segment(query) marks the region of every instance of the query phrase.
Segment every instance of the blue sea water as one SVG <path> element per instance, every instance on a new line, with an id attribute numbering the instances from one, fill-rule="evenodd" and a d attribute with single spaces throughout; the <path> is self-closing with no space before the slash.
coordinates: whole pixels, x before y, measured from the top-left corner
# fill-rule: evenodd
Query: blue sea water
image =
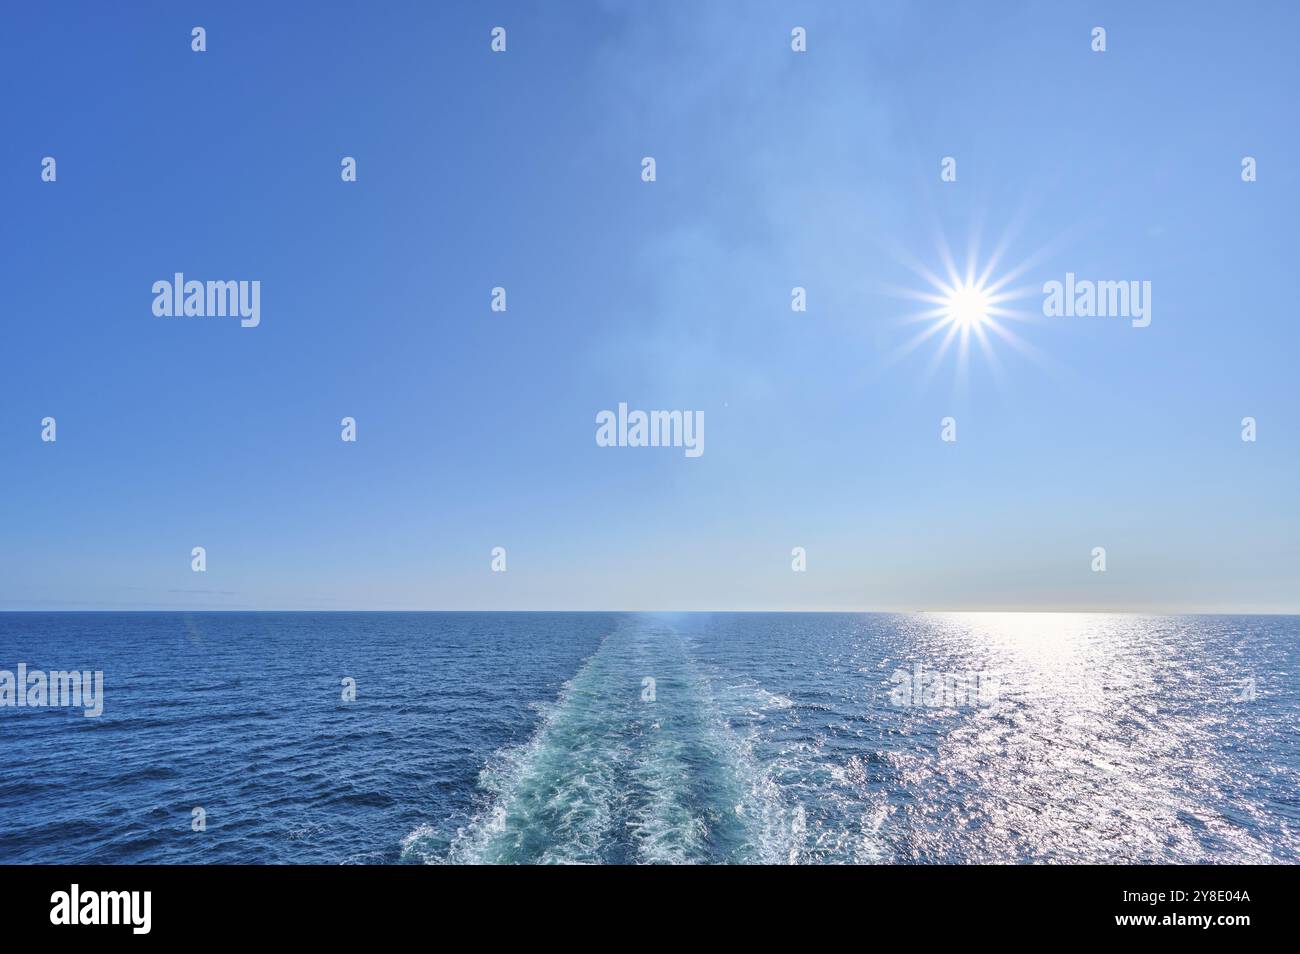
<path id="1" fill-rule="evenodd" d="M 0 670 L 103 670 L 104 714 L 87 719 L 80 709 L 0 707 L 0 863 L 196 863 L 867 862 L 1295 862 L 1300 859 L 1299 618 L 1272 616 L 1149 617 L 1087 614 L 0 613 Z M 947 680 L 909 692 L 918 670 Z M 344 701 L 342 681 L 355 678 L 356 700 Z M 194 808 L 205 812 L 206 830 L 191 830 Z"/>

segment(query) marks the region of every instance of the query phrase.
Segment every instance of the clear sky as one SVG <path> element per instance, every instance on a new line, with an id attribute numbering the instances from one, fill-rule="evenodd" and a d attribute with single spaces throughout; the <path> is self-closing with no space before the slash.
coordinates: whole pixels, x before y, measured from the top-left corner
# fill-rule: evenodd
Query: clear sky
<path id="1" fill-rule="evenodd" d="M 11 4 L 0 37 L 4 343 L 0 395 L 0 608 L 353 609 L 1083 609 L 1293 612 L 1300 608 L 1295 231 L 1300 190 L 1294 3 L 319 3 L 303 16 L 275 3 Z M 899 354 L 927 323 L 905 320 L 926 307 L 899 292 L 928 288 L 913 266 L 942 274 L 945 242 L 961 268 L 977 235 L 976 261 L 1028 291 L 990 350 L 939 350 L 944 331 Z M 178 271 L 193 279 L 261 281 L 261 323 L 153 316 L 151 286 Z M 596 446 L 594 415 L 617 406 L 703 411 L 706 451 Z M 1043 318 L 1041 286 L 1065 277 L 1152 282 L 1152 320 Z M 356 157 L 358 182 L 340 181 L 341 157 Z M 807 288 L 807 312 L 790 310 L 792 286 Z M 507 312 L 490 311 L 492 287 L 507 288 Z M 1242 157 L 1257 158 L 1258 182 L 1241 181 Z M 792 27 L 807 28 L 807 53 L 791 51 Z M 191 572 L 192 547 L 207 548 L 207 572 Z M 208 52 L 191 51 L 193 26 L 206 27 Z M 357 442 L 339 439 L 343 416 L 357 419 Z M 957 181 L 940 181 L 942 157 L 957 159 Z M 488 48 L 496 25 L 507 28 L 506 53 Z M 41 182 L 42 157 L 57 159 L 57 181 Z M 495 546 L 507 548 L 508 572 L 490 570 Z M 807 572 L 790 570 L 794 546 L 807 548 Z M 642 182 L 641 157 L 655 157 L 657 181 Z M 957 419 L 957 442 L 939 439 L 945 416 Z M 40 440 L 45 416 L 57 418 L 57 442 Z M 1241 441 L 1244 416 L 1257 418 L 1258 440 Z M 1091 50 L 1092 27 L 1106 27 L 1107 51 Z M 1106 547 L 1107 572 L 1091 571 L 1096 546 Z"/>

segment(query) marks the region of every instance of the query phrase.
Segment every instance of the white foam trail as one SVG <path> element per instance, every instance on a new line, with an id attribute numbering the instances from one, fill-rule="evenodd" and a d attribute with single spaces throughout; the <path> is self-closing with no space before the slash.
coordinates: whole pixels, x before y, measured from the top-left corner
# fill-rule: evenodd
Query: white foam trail
<path id="1" fill-rule="evenodd" d="M 405 858 L 474 863 L 635 861 L 645 863 L 740 862 L 784 862 L 799 856 L 790 814 L 782 807 L 781 792 L 753 755 L 750 741 L 734 732 L 706 681 L 695 668 L 683 639 L 660 619 L 634 617 L 608 636 L 565 686 L 528 744 L 496 753 L 479 778 L 491 802 L 460 831 L 442 857 L 436 857 L 428 830 L 413 831 L 403 842 Z M 641 699 L 641 681 L 647 674 L 657 681 L 657 698 L 651 703 Z M 778 708 L 793 704 L 769 693 L 758 704 Z"/>

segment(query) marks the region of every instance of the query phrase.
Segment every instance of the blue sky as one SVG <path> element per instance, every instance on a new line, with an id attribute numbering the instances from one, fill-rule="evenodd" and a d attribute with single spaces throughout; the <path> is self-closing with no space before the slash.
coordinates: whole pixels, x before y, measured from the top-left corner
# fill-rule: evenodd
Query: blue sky
<path id="1" fill-rule="evenodd" d="M 1300 187 L 1293 102 L 1300 75 L 1291 47 L 1300 17 L 1291 5 L 680 3 L 316 5 L 308 17 L 268 4 L 52 4 L 6 11 L 3 46 L 4 372 L 0 377 L 0 607 L 234 609 L 1082 609 L 1295 612 L 1300 604 L 1294 231 Z M 996 343 L 997 372 L 977 348 L 962 375 L 954 350 L 935 363 L 939 337 L 890 360 L 920 328 L 899 288 L 926 289 L 907 261 L 940 271 L 943 241 L 960 261 L 978 233 L 980 265 L 1004 242 L 994 278 L 1024 261 L 1025 319 L 1006 322 L 1029 353 Z M 153 316 L 151 284 L 180 270 L 189 278 L 260 280 L 262 324 Z M 1042 318 L 1041 284 L 1065 275 L 1152 282 L 1152 321 Z M 596 446 L 594 415 L 618 405 L 704 411 L 707 452 Z M 341 417 L 357 418 L 357 443 L 339 440 Z M 957 443 L 938 439 L 943 416 L 958 419 Z M 794 285 L 808 288 L 807 313 L 789 310 Z M 791 27 L 807 28 L 808 52 L 790 51 Z M 340 181 L 341 157 L 357 158 L 358 182 Z M 957 182 L 940 182 L 941 157 L 957 158 Z M 508 573 L 490 572 L 494 546 L 508 549 Z M 191 547 L 207 549 L 207 573 L 190 571 Z M 790 571 L 793 546 L 807 548 L 808 572 Z M 506 27 L 507 52 L 491 53 L 489 31 Z M 194 25 L 207 28 L 208 52 L 190 51 Z M 507 313 L 488 309 L 496 285 L 508 289 Z M 1240 162 L 1256 156 L 1259 181 L 1241 182 Z M 1242 417 L 1258 419 L 1258 441 L 1240 440 Z M 57 418 L 58 442 L 40 441 L 44 416 Z M 1107 52 L 1090 50 L 1092 27 L 1107 28 Z M 1091 572 L 1093 547 L 1107 548 L 1107 572 Z M 40 181 L 45 155 L 57 158 L 57 182 Z M 640 181 L 645 155 L 657 159 L 657 182 Z"/>

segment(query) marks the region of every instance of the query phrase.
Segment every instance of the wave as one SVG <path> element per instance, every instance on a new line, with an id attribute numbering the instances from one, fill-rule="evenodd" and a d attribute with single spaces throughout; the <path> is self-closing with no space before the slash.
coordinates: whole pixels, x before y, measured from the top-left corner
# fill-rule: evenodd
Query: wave
<path id="1" fill-rule="evenodd" d="M 450 839 L 428 827 L 417 828 L 402 841 L 402 860 L 459 863 L 675 863 L 786 862 L 800 859 L 801 814 L 784 806 L 779 788 L 754 755 L 750 739 L 734 730 L 707 681 L 697 670 L 684 641 L 666 622 L 637 618 L 610 632 L 544 712 L 537 730 L 525 744 L 499 750 L 481 770 L 479 784 L 486 801 L 481 810 Z M 794 704 L 782 697 L 749 693 L 746 706 L 786 708 Z"/>

